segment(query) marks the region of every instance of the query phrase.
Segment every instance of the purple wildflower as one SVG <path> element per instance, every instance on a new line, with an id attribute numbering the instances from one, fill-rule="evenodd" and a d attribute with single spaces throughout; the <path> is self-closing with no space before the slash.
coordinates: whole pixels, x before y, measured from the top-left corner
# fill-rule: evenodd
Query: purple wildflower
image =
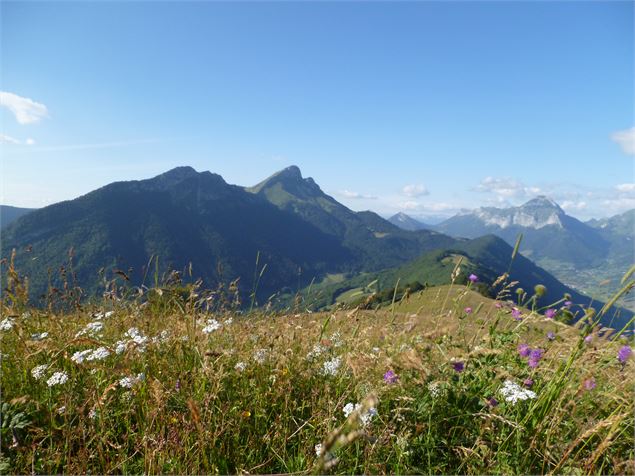
<path id="1" fill-rule="evenodd" d="M 556 337 L 555 333 L 550 331 L 551 332 L 548 332 L 546 336 L 548 340 L 552 341 L 555 340 Z"/>
<path id="2" fill-rule="evenodd" d="M 495 302 L 495 306 L 497 309 L 501 309 L 503 307 L 502 303 L 498 302 Z"/>
<path id="3" fill-rule="evenodd" d="M 625 345 L 619 349 L 617 357 L 620 363 L 624 364 L 631 356 L 632 354 L 632 349 L 627 345 Z"/>
<path id="4" fill-rule="evenodd" d="M 517 350 L 520 356 L 525 358 L 530 356 L 531 351 L 530 347 L 526 344 L 519 344 L 517 348 Z"/>
<path id="5" fill-rule="evenodd" d="M 473 311 L 471 307 L 466 307 L 464 310 L 466 314 L 471 314 Z"/>
<path id="6" fill-rule="evenodd" d="M 460 361 L 454 361 L 456 362 L 452 362 L 452 366 L 455 371 L 459 373 L 464 371 L 464 366 L 465 368 L 464 362 Z"/>
<path id="7" fill-rule="evenodd" d="M 523 381 L 523 385 L 528 388 L 530 388 L 533 386 L 534 382 L 531 378 L 527 378 Z"/>
<path id="8" fill-rule="evenodd" d="M 573 303 L 572 301 L 565 301 L 564 303 L 564 307 L 567 307 L 565 308 L 570 309 L 572 307 Z"/>
<path id="9" fill-rule="evenodd" d="M 584 388 L 589 391 L 595 389 L 596 387 L 596 382 L 594 378 L 592 377 L 590 378 L 585 380 L 584 383 Z"/>
<path id="10" fill-rule="evenodd" d="M 587 344 L 591 344 L 591 343 L 593 339 L 593 335 L 589 334 L 584 338 L 584 342 Z"/>
<path id="11" fill-rule="evenodd" d="M 514 319 L 518 321 L 520 321 L 522 318 L 522 314 L 520 310 L 515 307 L 512 310 L 511 314 Z"/>
<path id="12" fill-rule="evenodd" d="M 488 397 L 487 400 L 488 406 L 493 407 L 491 408 L 498 406 L 499 402 L 493 397 Z"/>
<path id="13" fill-rule="evenodd" d="M 385 382 L 389 384 L 393 384 L 397 382 L 398 378 L 399 377 L 395 374 L 393 370 L 389 370 L 384 374 L 383 378 L 384 382 Z"/>
<path id="14" fill-rule="evenodd" d="M 551 308 L 545 311 L 545 317 L 549 319 L 553 319 L 556 313 L 556 310 Z"/>
<path id="15" fill-rule="evenodd" d="M 538 366 L 539 362 L 542 358 L 544 351 L 541 349 L 534 349 L 530 351 L 528 363 L 529 367 L 534 368 Z"/>
<path id="16" fill-rule="evenodd" d="M 478 277 L 474 274 L 470 274 L 468 278 L 471 283 L 474 283 L 478 281 Z"/>
<path id="17" fill-rule="evenodd" d="M 175 389 L 178 393 L 179 392 L 181 388 L 180 379 L 177 379 L 175 385 Z"/>

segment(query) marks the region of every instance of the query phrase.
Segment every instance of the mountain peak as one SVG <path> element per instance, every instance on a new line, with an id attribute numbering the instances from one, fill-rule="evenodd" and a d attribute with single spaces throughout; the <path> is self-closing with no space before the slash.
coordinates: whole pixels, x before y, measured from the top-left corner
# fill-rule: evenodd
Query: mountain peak
<path id="1" fill-rule="evenodd" d="M 311 177 L 303 178 L 299 167 L 292 165 L 275 173 L 271 176 L 255 186 L 246 188 L 246 190 L 255 194 L 272 187 L 280 187 L 288 193 L 297 197 L 304 198 L 321 196 L 325 195 L 315 181 Z"/>
<path id="2" fill-rule="evenodd" d="M 563 211 L 560 206 L 554 201 L 548 197 L 544 195 L 540 195 L 523 204 L 520 208 L 547 208 L 554 209 L 560 212 L 564 212 Z"/>
<path id="3" fill-rule="evenodd" d="M 301 171 L 299 167 L 295 165 L 290 166 L 285 168 L 274 174 L 274 176 L 282 177 L 299 180 L 302 180 L 302 175 Z"/>

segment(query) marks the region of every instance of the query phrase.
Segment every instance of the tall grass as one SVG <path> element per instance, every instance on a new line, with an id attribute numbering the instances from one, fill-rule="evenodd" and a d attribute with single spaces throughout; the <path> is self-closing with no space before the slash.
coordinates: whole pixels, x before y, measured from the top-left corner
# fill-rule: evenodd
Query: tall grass
<path id="1" fill-rule="evenodd" d="M 62 310 L 29 308 L 24 301 L 24 284 L 16 272 L 2 304 L 2 429 L 0 470 L 4 473 L 360 473 L 439 474 L 634 473 L 633 358 L 620 363 L 616 353 L 629 341 L 583 324 L 571 327 L 522 307 L 520 320 L 513 319 L 508 301 L 484 299 L 468 313 L 466 307 L 474 292 L 462 285 L 440 290 L 440 305 L 423 312 L 408 311 L 394 300 L 384 309 L 277 315 L 256 310 L 245 316 L 230 298 L 237 291 L 231 287 L 210 291 L 155 286 L 133 300 L 115 296 L 100 306 L 70 306 Z M 500 392 L 507 380 L 535 393 L 535 397 L 512 403 Z M 519 343 L 545 351 L 534 368 L 518 352 Z M 76 352 L 104 348 L 110 353 L 106 357 L 77 362 Z M 67 381 L 50 386 L 46 383 L 56 371 L 65 373 Z M 364 404 L 348 416 L 343 412 L 347 404 Z M 39 377 L 32 372 L 38 366 L 46 366 Z"/>

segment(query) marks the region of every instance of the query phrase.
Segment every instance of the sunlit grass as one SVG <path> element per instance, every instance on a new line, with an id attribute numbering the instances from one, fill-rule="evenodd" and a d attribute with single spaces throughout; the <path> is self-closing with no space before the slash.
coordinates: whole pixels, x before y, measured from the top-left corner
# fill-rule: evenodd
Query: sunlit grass
<path id="1" fill-rule="evenodd" d="M 246 316 L 237 311 L 203 312 L 201 307 L 157 301 L 115 300 L 101 308 L 60 311 L 32 309 L 8 299 L 3 308 L 2 371 L 2 470 L 13 473 L 268 473 L 293 472 L 466 474 L 471 473 L 634 473 L 633 358 L 620 363 L 617 350 L 628 342 L 614 342 L 596 329 L 585 342 L 588 329 L 566 325 L 523 308 L 521 320 L 513 319 L 509 305 L 483 297 L 462 286 L 432 288 L 383 310 L 271 315 L 258 312 Z M 536 395 L 512 404 L 500 390 L 511 381 Z M 345 416 L 344 407 L 366 401 L 375 411 L 364 425 L 359 415 Z M 545 351 L 534 368 L 517 350 L 520 344 Z M 76 352 L 100 349 L 93 358 L 77 362 Z M 57 371 L 68 379 L 57 384 L 50 379 Z"/>

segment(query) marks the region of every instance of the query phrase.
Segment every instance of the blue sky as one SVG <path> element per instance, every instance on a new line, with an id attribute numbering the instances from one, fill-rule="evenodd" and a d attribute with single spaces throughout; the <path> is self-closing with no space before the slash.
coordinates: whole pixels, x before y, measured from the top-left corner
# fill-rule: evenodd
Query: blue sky
<path id="1" fill-rule="evenodd" d="M 549 194 L 579 218 L 609 215 L 635 207 L 634 163 L 633 2 L 460 2 L 372 3 L 68 2 L 1 2 L 1 106 L 2 204 L 36 207 L 76 197 L 109 182 L 150 177 L 181 164 L 221 174 L 229 183 L 252 185 L 281 168 L 295 163 L 327 192 L 355 210 L 371 209 L 387 216 L 399 210 L 426 219 L 478 206 L 519 204 L 537 194 Z"/>

